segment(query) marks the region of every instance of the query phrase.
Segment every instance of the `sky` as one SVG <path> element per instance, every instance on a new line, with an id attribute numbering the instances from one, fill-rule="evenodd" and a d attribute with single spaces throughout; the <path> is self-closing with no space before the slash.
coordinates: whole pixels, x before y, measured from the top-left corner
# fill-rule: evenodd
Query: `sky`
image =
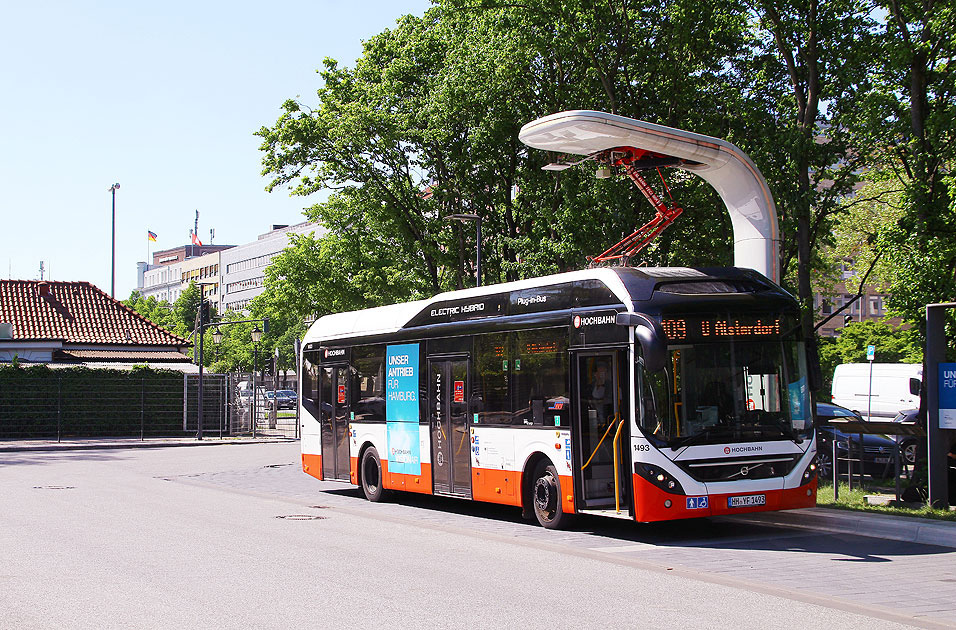
<path id="1" fill-rule="evenodd" d="M 186 244 L 198 209 L 200 240 L 208 244 L 210 227 L 215 229 L 214 244 L 244 244 L 276 225 L 304 222 L 302 211 L 320 198 L 290 197 L 287 188 L 265 193 L 268 180 L 261 175 L 260 139 L 252 134 L 279 119 L 281 103 L 290 98 L 315 105 L 323 58 L 331 57 L 348 67 L 362 54 L 362 42 L 392 26 L 401 14 L 423 15 L 428 0 L 367 0 L 357 3 L 316 0 L 274 0 L 270 2 L 168 1 L 154 4 L 123 1 L 37 1 L 6 3 L 0 31 L 0 204 L 0 278 L 39 279 L 42 260 L 45 279 L 89 281 L 109 294 L 111 287 L 111 184 L 121 184 L 116 193 L 115 295 L 124 300 L 136 287 L 136 264 L 154 251 Z M 147 230 L 159 235 L 156 243 L 148 243 Z"/>

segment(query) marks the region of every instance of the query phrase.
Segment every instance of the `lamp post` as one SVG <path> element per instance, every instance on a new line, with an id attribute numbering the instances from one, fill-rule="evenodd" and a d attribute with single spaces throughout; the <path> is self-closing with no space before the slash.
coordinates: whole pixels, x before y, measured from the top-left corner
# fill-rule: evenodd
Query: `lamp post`
<path id="1" fill-rule="evenodd" d="M 256 325 L 251 332 L 251 336 L 254 346 L 254 356 L 252 376 L 253 392 L 251 421 L 253 438 L 256 437 L 257 407 L 257 388 L 256 377 L 258 358 L 259 343 L 262 336 L 262 330 Z"/>
<path id="2" fill-rule="evenodd" d="M 215 355 L 214 363 L 218 361 L 219 357 L 220 345 L 223 339 L 223 335 L 219 327 L 217 325 L 212 332 L 212 338 L 214 343 Z M 220 415 L 219 438 L 222 439 L 223 427 L 222 406 L 223 402 L 220 398 Z M 224 386 L 219 390 L 224 393 Z"/>
<path id="3" fill-rule="evenodd" d="M 482 286 L 481 260 L 481 250 L 482 246 L 481 229 L 481 218 L 477 214 L 469 213 L 458 213 L 447 216 L 445 220 L 457 220 L 463 223 L 470 221 L 474 221 L 476 225 L 476 286 Z"/>
<path id="4" fill-rule="evenodd" d="M 111 273 L 111 297 L 115 298 L 115 193 L 120 187 L 120 183 L 114 183 L 109 189 L 112 195 L 112 219 L 111 223 L 112 239 L 112 250 Z"/>
<path id="5" fill-rule="evenodd" d="M 204 381 L 203 377 L 204 357 L 204 348 L 203 344 L 205 328 L 207 324 L 206 320 L 208 315 L 206 308 L 203 286 L 200 284 L 200 300 L 198 316 L 198 325 L 197 333 L 199 340 L 199 370 L 198 393 L 197 432 L 196 436 L 197 440 L 201 440 L 203 431 L 204 408 Z"/>
<path id="6" fill-rule="evenodd" d="M 238 324 L 249 323 L 256 323 L 250 337 L 255 344 L 255 354 L 253 370 L 253 415 L 255 411 L 255 364 L 258 352 L 258 344 L 263 333 L 269 330 L 269 318 L 210 322 L 210 316 L 203 293 L 201 293 L 199 311 L 197 315 L 197 325 L 193 335 L 199 337 L 199 374 L 198 401 L 199 407 L 197 417 L 197 439 L 202 440 L 203 421 L 203 339 L 206 328 L 216 326 L 212 334 L 213 340 L 217 345 L 222 341 L 223 335 L 220 327 Z M 255 421 L 253 417 L 253 436 L 255 437 Z M 258 322 L 262 323 L 262 330 L 258 326 Z"/>

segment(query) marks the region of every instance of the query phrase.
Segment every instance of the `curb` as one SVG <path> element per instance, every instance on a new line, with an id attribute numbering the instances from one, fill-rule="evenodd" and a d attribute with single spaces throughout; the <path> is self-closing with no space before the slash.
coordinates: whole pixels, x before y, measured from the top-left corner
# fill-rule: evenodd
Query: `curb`
<path id="1" fill-rule="evenodd" d="M 94 450 L 112 450 L 134 448 L 156 448 L 209 446 L 251 444 L 282 443 L 295 442 L 296 438 L 270 437 L 268 438 L 243 438 L 226 440 L 216 439 L 207 439 L 199 440 L 192 438 L 174 441 L 170 440 L 120 440 L 86 441 L 23 443 L 0 443 L 0 452 L 38 452 L 61 451 Z"/>
<path id="2" fill-rule="evenodd" d="M 915 517 L 903 517 L 870 513 L 857 513 L 827 508 L 816 507 L 782 512 L 756 513 L 732 518 L 738 520 L 791 528 L 812 530 L 872 537 L 905 542 L 956 548 L 956 522 L 941 521 Z"/>

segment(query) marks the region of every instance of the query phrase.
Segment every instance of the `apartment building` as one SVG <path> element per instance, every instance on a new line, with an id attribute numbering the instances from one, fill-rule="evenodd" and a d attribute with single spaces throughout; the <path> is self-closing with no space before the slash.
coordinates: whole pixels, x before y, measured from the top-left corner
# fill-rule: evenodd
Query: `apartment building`
<path id="1" fill-rule="evenodd" d="M 819 335 L 825 337 L 836 337 L 848 323 L 868 320 L 883 321 L 886 316 L 886 301 L 888 294 L 879 290 L 878 285 L 865 285 L 862 297 L 856 299 L 857 291 L 849 291 L 846 282 L 856 276 L 851 267 L 851 261 L 846 261 L 841 265 L 839 282 L 833 287 L 832 292 L 825 295 L 818 291 L 814 296 L 814 305 L 818 323 L 837 311 L 846 304 L 851 305 L 817 329 Z M 898 326 L 901 321 L 898 317 L 885 320 L 891 326 Z"/>
<path id="2" fill-rule="evenodd" d="M 292 234 L 324 233 L 324 229 L 317 223 L 313 222 L 305 222 L 291 226 L 281 225 L 274 225 L 272 230 L 259 236 L 256 241 L 234 247 L 221 253 L 220 262 L 222 277 L 222 287 L 220 305 L 220 312 L 247 310 L 251 300 L 264 291 L 265 270 L 275 256 L 285 249 Z"/>
<path id="3" fill-rule="evenodd" d="M 294 225 L 276 225 L 252 242 L 241 245 L 187 245 L 154 253 L 152 265 L 141 261 L 137 266 L 137 290 L 146 297 L 150 296 L 173 303 L 193 281 L 202 286 L 205 297 L 216 306 L 218 312 L 246 310 L 252 299 L 263 292 L 266 269 L 274 257 L 288 245 L 290 234 L 323 233 L 323 229 L 315 222 L 306 222 Z"/>

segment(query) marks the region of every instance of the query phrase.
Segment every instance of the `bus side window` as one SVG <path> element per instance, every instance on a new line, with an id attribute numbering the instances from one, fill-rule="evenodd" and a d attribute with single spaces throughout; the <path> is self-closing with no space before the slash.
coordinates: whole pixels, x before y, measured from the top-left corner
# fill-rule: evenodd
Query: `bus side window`
<path id="1" fill-rule="evenodd" d="M 515 424 L 541 426 L 568 426 L 569 420 L 567 333 L 565 329 L 545 329 L 539 330 L 519 331 L 516 335 L 513 381 L 514 390 Z"/>
<path id="2" fill-rule="evenodd" d="M 508 348 L 508 335 L 503 332 L 476 336 L 475 341 L 475 363 L 477 400 L 474 405 L 481 410 L 477 412 L 479 423 L 488 424 L 511 424 L 512 409 L 509 393 L 509 381 L 511 370 Z"/>
<path id="3" fill-rule="evenodd" d="M 356 346 L 352 352 L 354 406 L 355 420 L 361 422 L 385 422 L 384 373 L 385 345 L 374 346 Z"/>
<path id="4" fill-rule="evenodd" d="M 307 351 L 303 355 L 302 393 L 301 393 L 303 406 L 315 418 L 319 418 L 318 404 L 319 394 L 319 378 L 318 369 L 319 351 Z"/>

